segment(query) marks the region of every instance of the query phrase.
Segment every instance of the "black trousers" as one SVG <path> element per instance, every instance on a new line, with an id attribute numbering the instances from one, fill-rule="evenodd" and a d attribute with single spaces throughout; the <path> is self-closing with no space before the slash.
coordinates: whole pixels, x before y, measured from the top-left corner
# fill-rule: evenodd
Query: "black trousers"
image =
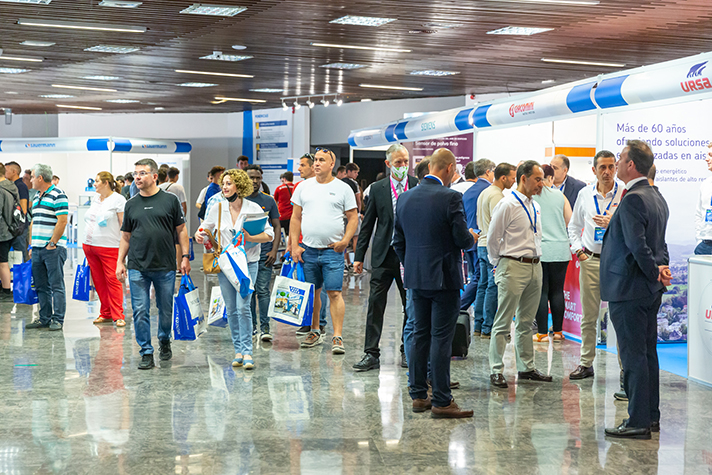
<path id="1" fill-rule="evenodd" d="M 652 422 L 660 421 L 659 398 L 659 368 L 657 350 L 657 313 L 661 304 L 662 292 L 654 295 L 624 302 L 609 302 L 610 316 L 616 332 L 624 375 L 623 385 L 629 398 L 628 409 L 629 417 L 628 426 L 635 428 L 648 428 Z"/>
<path id="2" fill-rule="evenodd" d="M 381 266 L 373 268 L 370 283 L 370 292 L 368 304 L 364 352 L 378 358 L 380 357 L 379 345 L 382 332 L 384 316 L 388 294 L 394 279 L 399 291 L 404 311 L 403 328 L 406 321 L 405 315 L 406 293 L 400 274 L 400 262 L 394 250 L 390 247 L 384 261 Z M 401 343 L 401 353 L 404 345 Z"/>
<path id="3" fill-rule="evenodd" d="M 563 320 L 565 305 L 563 290 L 569 261 L 564 261 L 560 262 L 542 262 L 542 290 L 540 303 L 536 316 L 536 320 L 539 334 L 544 334 L 548 333 L 548 322 L 549 306 L 551 310 L 553 331 L 558 332 L 562 331 Z"/>

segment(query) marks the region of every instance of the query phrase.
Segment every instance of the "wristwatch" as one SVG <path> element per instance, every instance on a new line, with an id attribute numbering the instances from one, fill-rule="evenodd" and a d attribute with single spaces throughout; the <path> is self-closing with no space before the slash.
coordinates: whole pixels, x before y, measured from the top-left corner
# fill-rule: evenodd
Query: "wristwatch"
<path id="1" fill-rule="evenodd" d="M 190 259 L 190 254 L 184 254 L 183 253 L 182 258 L 186 258 Z"/>
<path id="2" fill-rule="evenodd" d="M 50 246 L 56 247 L 57 245 L 58 244 L 52 241 L 48 241 L 47 246 L 52 245 Z"/>

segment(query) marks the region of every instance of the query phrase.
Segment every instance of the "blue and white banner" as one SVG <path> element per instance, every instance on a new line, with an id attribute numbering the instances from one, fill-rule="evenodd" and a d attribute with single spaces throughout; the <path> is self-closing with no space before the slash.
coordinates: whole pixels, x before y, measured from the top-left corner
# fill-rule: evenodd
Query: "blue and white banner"
<path id="1" fill-rule="evenodd" d="M 192 148 L 191 143 L 160 140 L 125 138 L 84 138 L 49 138 L 0 140 L 0 153 L 26 153 L 49 152 L 78 152 L 109 151 L 133 153 L 170 154 L 175 153 L 189 153 Z"/>
<path id="2" fill-rule="evenodd" d="M 281 108 L 255 111 L 252 112 L 252 129 L 254 148 L 253 163 L 260 165 L 263 170 L 263 180 L 273 192 L 281 183 L 279 176 L 287 170 L 291 162 L 293 142 L 292 135 L 293 114 L 291 109 L 285 111 Z"/>

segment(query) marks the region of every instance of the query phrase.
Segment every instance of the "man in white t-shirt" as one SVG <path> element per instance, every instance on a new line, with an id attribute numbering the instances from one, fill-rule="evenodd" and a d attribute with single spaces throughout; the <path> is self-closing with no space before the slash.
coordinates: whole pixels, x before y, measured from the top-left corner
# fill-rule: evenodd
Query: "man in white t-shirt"
<path id="1" fill-rule="evenodd" d="M 316 176 L 302 182 L 295 189 L 292 198 L 293 212 L 290 224 L 290 236 L 303 236 L 301 246 L 296 238 L 292 240 L 291 254 L 294 259 L 304 263 L 305 280 L 315 285 L 314 309 L 311 330 L 301 344 L 302 348 L 310 348 L 322 343 L 323 338 L 319 328 L 318 317 L 321 305 L 320 295 L 322 287 L 326 290 L 329 298 L 334 334 L 332 341 L 332 354 L 344 354 L 342 335 L 345 306 L 342 296 L 342 288 L 344 264 L 344 251 L 356 232 L 357 224 L 357 205 L 353 191 L 348 185 L 332 176 L 332 172 L 335 162 L 335 155 L 328 149 L 317 149 L 314 159 L 313 168 Z M 348 221 L 345 230 L 343 223 L 344 215 Z"/>

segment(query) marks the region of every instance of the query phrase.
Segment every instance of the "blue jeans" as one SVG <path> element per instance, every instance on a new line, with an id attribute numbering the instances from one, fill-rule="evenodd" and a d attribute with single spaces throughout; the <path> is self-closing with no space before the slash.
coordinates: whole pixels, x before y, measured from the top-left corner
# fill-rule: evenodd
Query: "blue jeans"
<path id="1" fill-rule="evenodd" d="M 477 248 L 478 252 L 478 262 L 480 270 L 480 279 L 478 282 L 474 313 L 474 331 L 479 331 L 490 334 L 497 307 L 497 287 L 494 281 L 493 267 L 488 258 L 488 254 L 486 246 L 481 246 Z"/>
<path id="2" fill-rule="evenodd" d="M 461 309 L 466 310 L 475 302 L 478 290 L 478 285 L 480 273 L 480 269 L 476 251 L 465 251 L 467 257 L 468 267 L 468 273 L 469 281 L 464 292 L 461 296 Z M 474 267 L 471 271 L 470 267 L 471 263 Z"/>
<path id="3" fill-rule="evenodd" d="M 406 356 L 406 360 L 410 362 L 409 347 L 409 342 L 412 337 L 414 330 L 414 314 L 413 291 L 412 289 L 406 289 L 406 322 L 403 331 L 403 339 L 404 349 Z"/>
<path id="4" fill-rule="evenodd" d="M 45 325 L 55 322 L 63 324 L 66 311 L 66 299 L 63 267 L 67 257 L 67 248 L 58 245 L 56 249 L 49 250 L 45 247 L 33 247 L 32 254 L 32 272 L 40 306 L 39 313 L 40 322 Z"/>
<path id="5" fill-rule="evenodd" d="M 28 248 L 28 229 L 20 235 L 14 238 L 11 243 L 13 250 L 17 251 L 21 251 L 23 254 L 23 262 L 29 261 Z"/>
<path id="6" fill-rule="evenodd" d="M 327 292 L 323 287 L 321 293 L 321 304 L 319 325 L 325 327 L 327 323 L 327 315 L 330 310 L 330 304 Z"/>
<path id="7" fill-rule="evenodd" d="M 222 295 L 226 308 L 227 319 L 230 329 L 235 353 L 240 353 L 244 355 L 252 355 L 252 329 L 251 294 L 243 299 L 235 288 L 223 274 L 219 272 L 218 277 Z M 256 281 L 259 263 L 259 261 L 248 263 L 248 270 L 251 280 Z"/>
<path id="8" fill-rule="evenodd" d="M 327 291 L 341 291 L 343 283 L 344 261 L 344 257 L 343 253 L 336 253 L 332 248 L 318 249 L 309 247 L 302 244 L 305 249 L 302 255 L 303 264 L 306 281 L 310 283 L 314 284 L 315 290 L 319 290 L 323 288 Z"/>
<path id="9" fill-rule="evenodd" d="M 269 287 L 272 273 L 272 268 L 265 265 L 267 257 L 266 255 L 260 258 L 257 269 L 256 278 L 254 282 L 255 291 L 253 293 L 251 299 L 251 307 L 253 330 L 257 329 L 257 304 L 259 304 L 259 316 L 260 330 L 263 332 L 269 332 L 269 324 L 268 309 L 271 295 Z"/>
<path id="10" fill-rule="evenodd" d="M 150 293 L 151 283 L 154 287 L 156 304 L 158 310 L 158 341 L 170 341 L 171 335 L 173 300 L 176 276 L 175 271 L 141 271 L 129 268 L 128 273 L 131 295 L 135 336 L 137 342 L 141 348 L 140 352 L 142 356 L 146 354 L 153 354 L 154 350 L 151 344 Z"/>
<path id="11" fill-rule="evenodd" d="M 712 255 L 712 241 L 708 240 L 704 240 L 706 241 L 701 241 L 696 247 L 694 251 L 695 256 L 696 255 Z"/>

